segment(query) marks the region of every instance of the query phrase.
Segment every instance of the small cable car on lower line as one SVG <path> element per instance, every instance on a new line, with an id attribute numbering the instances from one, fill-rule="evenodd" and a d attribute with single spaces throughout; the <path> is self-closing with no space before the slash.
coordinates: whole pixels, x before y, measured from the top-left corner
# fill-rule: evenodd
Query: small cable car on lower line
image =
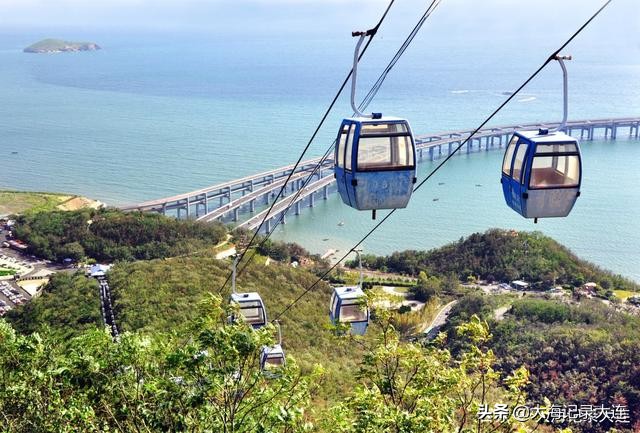
<path id="1" fill-rule="evenodd" d="M 366 296 L 360 287 L 355 286 L 353 287 L 335 287 L 330 302 L 330 319 L 333 324 L 344 323 L 350 324 L 351 335 L 365 335 L 368 326 L 370 313 L 366 301 Z"/>
<path id="2" fill-rule="evenodd" d="M 231 293 L 231 302 L 238 304 L 240 309 L 240 314 L 243 320 L 249 324 L 255 329 L 258 329 L 268 324 L 266 308 L 259 294 L 255 292 L 250 292 L 246 293 Z"/>
<path id="3" fill-rule="evenodd" d="M 278 335 L 278 343 L 272 346 L 264 346 L 262 349 L 260 359 L 260 364 L 261 370 L 269 374 L 275 375 L 274 370 L 285 366 L 286 362 L 286 358 L 285 353 L 282 347 L 282 334 L 279 321 L 276 320 L 275 323 L 277 327 Z"/>

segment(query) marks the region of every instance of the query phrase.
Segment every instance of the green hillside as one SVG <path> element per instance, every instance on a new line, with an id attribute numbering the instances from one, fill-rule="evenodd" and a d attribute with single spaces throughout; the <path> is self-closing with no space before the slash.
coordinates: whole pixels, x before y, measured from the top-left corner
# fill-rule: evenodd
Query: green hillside
<path id="1" fill-rule="evenodd" d="M 365 338 L 338 337 L 330 328 L 327 313 L 331 287 L 321 282 L 280 318 L 290 367 L 275 382 L 262 375 L 256 364 L 263 344 L 270 344 L 275 336 L 273 327 L 256 333 L 228 322 L 230 285 L 220 289 L 231 268 L 231 261 L 213 259 L 212 246 L 225 237 L 225 229 L 155 216 L 88 210 L 64 214 L 52 211 L 49 218 L 31 216 L 20 218 L 16 231 L 57 256 L 71 240 L 80 244 L 91 259 L 99 245 L 109 245 L 109 258 L 122 257 L 108 274 L 117 325 L 124 334 L 115 344 L 102 329 L 97 284 L 82 273 L 56 275 L 40 297 L 10 312 L 6 319 L 19 335 L 0 319 L 0 369 L 11 373 L 0 378 L 0 414 L 12 422 L 12 431 L 203 431 L 214 425 L 219 431 L 236 423 L 215 416 L 243 411 L 246 415 L 233 431 L 305 432 L 470 431 L 482 432 L 515 431 L 514 421 L 476 425 L 475 418 L 480 402 L 525 401 L 542 405 L 545 396 L 563 403 L 627 403 L 635 418 L 640 412 L 635 349 L 640 320 L 599 302 L 569 306 L 570 301 L 522 300 L 516 295 L 491 296 L 458 287 L 458 278 L 473 276 L 506 278 L 511 267 L 535 281 L 538 272 L 553 272 L 556 280 L 576 283 L 578 274 L 610 288 L 636 286 L 576 258 L 567 249 L 539 234 L 490 231 L 429 252 L 404 252 L 384 258 L 365 257 L 369 267 L 419 276 L 413 294 L 428 301 L 426 315 L 410 312 L 402 314 L 379 307 L 374 310 L 373 321 Z M 271 320 L 316 280 L 321 265 L 295 268 L 289 263 L 308 254 L 298 246 L 274 243 L 260 250 L 273 258 L 258 257 L 238 279 L 238 290 L 260 292 Z M 454 297 L 459 298 L 442 338 L 424 345 L 407 343 L 397 330 L 409 329 L 408 321 L 430 322 L 438 301 L 442 305 Z M 236 382 L 238 369 L 248 372 L 240 379 L 251 378 L 252 391 L 245 394 Z M 502 321 L 493 319 L 496 308 L 513 305 Z M 600 426 L 572 426 L 578 432 L 601 433 Z M 271 428 L 256 431 L 257 425 L 268 422 Z M 553 431 L 555 426 L 543 425 L 538 431 Z M 579 380 L 579 389 L 564 385 Z M 232 404 L 228 397 L 245 396 Z M 23 412 L 47 415 L 22 417 Z M 528 425 L 525 432 L 540 426 Z"/>
<path id="2" fill-rule="evenodd" d="M 454 275 L 463 281 L 467 281 L 468 277 L 500 281 L 510 281 L 516 279 L 523 279 L 532 283 L 537 288 L 548 288 L 557 284 L 580 285 L 590 281 L 596 282 L 604 290 L 620 289 L 638 291 L 640 287 L 634 282 L 602 269 L 595 265 L 579 258 L 568 249 L 551 238 L 538 232 L 519 232 L 494 229 L 483 233 L 476 233 L 451 244 L 429 251 L 418 251 L 410 250 L 394 253 L 385 257 L 363 256 L 363 263 L 369 268 L 417 276 L 421 270 L 431 275 Z"/>

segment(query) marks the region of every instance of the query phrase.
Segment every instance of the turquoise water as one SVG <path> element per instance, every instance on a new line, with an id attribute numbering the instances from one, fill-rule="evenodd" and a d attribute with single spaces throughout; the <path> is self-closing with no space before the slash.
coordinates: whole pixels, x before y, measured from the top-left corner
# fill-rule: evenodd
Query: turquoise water
<path id="1" fill-rule="evenodd" d="M 504 204 L 499 177 L 502 154 L 498 151 L 483 152 L 455 157 L 416 193 L 407 209 L 397 211 L 362 247 L 365 251 L 382 254 L 405 249 L 430 249 L 456 240 L 470 233 L 496 227 L 520 230 L 538 230 L 556 239 L 584 258 L 640 281 L 640 219 L 640 195 L 637 189 L 628 186 L 629 176 L 637 178 L 637 160 L 626 158 L 630 155 L 640 156 L 640 141 L 621 140 L 615 141 L 598 140 L 582 143 L 584 171 L 582 193 L 569 217 L 562 219 L 542 219 L 536 224 L 519 216 Z M 316 207 L 305 211 L 303 218 L 289 217 L 286 225 L 280 225 L 274 234 L 276 238 L 298 241 L 309 246 L 316 252 L 323 253 L 329 249 L 342 250 L 341 256 L 366 234 L 376 224 L 367 212 L 360 213 L 343 205 L 338 195 L 332 195 L 328 201 L 316 200 Z M 419 165 L 419 175 L 423 177 L 438 163 L 429 161 Z M 615 161 L 616 170 L 611 169 Z"/>
<path id="2" fill-rule="evenodd" d="M 294 39 L 270 35 L 259 38 L 222 39 L 181 35 L 143 35 L 83 34 L 75 39 L 94 40 L 104 47 L 102 51 L 60 55 L 26 55 L 20 49 L 42 36 L 32 34 L 0 34 L 0 188 L 58 191 L 82 194 L 117 205 L 179 193 L 294 162 L 348 69 L 353 41 L 349 38 L 304 36 Z M 476 231 L 492 227 L 541 230 L 569 246 L 580 256 L 640 281 L 640 194 L 637 187 L 640 177 L 634 163 L 640 159 L 640 142 L 623 140 L 584 143 L 585 171 L 583 194 L 569 219 L 542 221 L 536 226 L 519 218 L 503 205 L 498 180 L 500 152 L 457 157 L 417 194 L 410 207 L 398 213 L 364 246 L 369 251 L 384 253 L 407 248 L 431 248 Z M 518 49 L 523 42 L 516 31 L 489 45 L 471 29 L 451 39 L 426 27 L 389 77 L 371 109 L 408 117 L 417 134 L 474 127 L 506 97 L 502 93 L 513 89 L 541 63 L 558 40 L 556 33 L 534 39 L 526 38 L 528 50 Z M 570 65 L 571 118 L 593 118 L 640 115 L 640 55 L 620 55 L 614 43 L 588 39 L 575 42 L 570 52 L 576 57 Z M 367 214 L 359 214 L 339 204 L 335 195 L 300 218 L 288 218 L 288 224 L 278 229 L 277 237 L 303 243 L 312 250 L 345 249 L 372 224 Z M 560 114 L 560 73 L 557 65 L 551 65 L 491 123 L 495 125 L 557 119 Z M 384 65 L 406 29 L 380 34 L 361 66 L 361 95 Z M 349 113 L 347 100 L 342 98 L 307 156 L 321 155 L 332 140 L 340 117 Z M 432 166 L 427 162 L 419 168 L 422 174 Z"/>

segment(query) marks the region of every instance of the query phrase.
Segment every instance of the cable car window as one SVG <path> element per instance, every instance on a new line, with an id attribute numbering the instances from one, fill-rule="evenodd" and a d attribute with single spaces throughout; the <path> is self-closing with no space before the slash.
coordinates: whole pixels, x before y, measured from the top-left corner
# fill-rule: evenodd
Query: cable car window
<path id="1" fill-rule="evenodd" d="M 361 171 L 387 169 L 393 169 L 410 168 L 414 166 L 413 155 L 413 150 L 409 136 L 366 136 L 360 135 L 358 146 L 357 169 Z"/>
<path id="2" fill-rule="evenodd" d="M 356 300 L 349 304 L 343 303 L 340 309 L 340 322 L 348 322 L 367 321 L 367 313 L 365 305 L 362 301 Z M 349 300 L 344 302 L 350 302 Z"/>
<path id="3" fill-rule="evenodd" d="M 576 145 L 572 143 L 566 143 L 562 144 L 558 143 L 552 144 L 538 144 L 536 147 L 536 154 L 555 153 L 577 153 L 578 151 Z"/>
<path id="4" fill-rule="evenodd" d="M 561 156 L 536 156 L 533 160 L 530 182 L 530 188 L 576 187 L 579 184 L 580 172 L 580 163 L 577 155 L 565 155 Z"/>
<path id="5" fill-rule="evenodd" d="M 515 148 L 518 138 L 517 136 L 513 136 L 506 150 L 503 162 L 503 168 L 502 170 L 505 175 L 510 176 L 511 172 L 511 165 Z"/>
<path id="6" fill-rule="evenodd" d="M 348 170 L 352 170 L 352 155 L 353 133 L 353 129 L 355 129 L 355 125 L 348 135 L 346 145 L 346 155 L 344 163 L 346 169 Z"/>
<path id="7" fill-rule="evenodd" d="M 344 168 L 344 155 L 345 145 L 347 137 L 349 130 L 349 125 L 344 125 L 342 128 L 339 139 L 337 150 L 337 164 L 339 168 Z"/>
<path id="8" fill-rule="evenodd" d="M 336 295 L 335 292 L 332 295 L 330 304 L 331 306 L 331 313 L 335 315 L 337 311 L 337 302 L 338 300 Z"/>
<path id="9" fill-rule="evenodd" d="M 524 163 L 526 152 L 529 145 L 525 142 L 521 142 L 518 146 L 515 156 L 514 161 L 512 174 L 512 178 L 522 182 L 521 177 L 524 167 Z"/>
<path id="10" fill-rule="evenodd" d="M 240 310 L 246 321 L 251 324 L 258 324 L 264 322 L 264 317 L 262 307 L 260 302 L 255 301 L 253 302 L 242 303 Z"/>
<path id="11" fill-rule="evenodd" d="M 374 124 L 368 123 L 362 125 L 360 135 L 377 135 L 400 134 L 408 134 L 409 132 L 406 123 L 390 123 Z"/>
<path id="12" fill-rule="evenodd" d="M 284 365 L 284 358 L 280 356 L 276 356 L 270 357 L 268 356 L 265 363 L 265 366 L 270 367 L 280 367 Z"/>

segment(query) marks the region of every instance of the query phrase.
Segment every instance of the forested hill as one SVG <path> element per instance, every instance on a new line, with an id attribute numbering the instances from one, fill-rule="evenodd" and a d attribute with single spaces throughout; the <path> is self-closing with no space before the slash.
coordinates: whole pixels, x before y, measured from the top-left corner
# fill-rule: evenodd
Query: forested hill
<path id="1" fill-rule="evenodd" d="M 521 232 L 493 229 L 483 233 L 476 233 L 445 246 L 428 251 L 409 250 L 395 253 L 385 257 L 378 257 L 370 255 L 363 256 L 363 263 L 367 268 L 416 276 L 422 271 L 432 275 L 448 275 L 453 274 L 465 282 L 469 277 L 497 281 L 510 281 L 516 279 L 523 279 L 532 283 L 539 288 L 549 288 L 556 284 L 565 284 L 578 286 L 590 281 L 596 282 L 604 290 L 615 289 L 640 290 L 638 284 L 600 268 L 593 264 L 579 258 L 569 250 L 554 240 L 538 232 Z"/>
<path id="2" fill-rule="evenodd" d="M 136 212 L 126 213 L 113 209 L 83 209 L 69 212 L 61 211 L 41 212 L 19 216 L 13 229 L 15 237 L 27 243 L 29 248 L 29 253 L 54 261 L 61 261 L 66 258 L 78 261 L 88 257 L 99 261 L 134 260 L 144 260 L 174 256 L 194 252 L 206 247 L 211 247 L 223 240 L 228 231 L 220 224 L 203 224 L 192 221 L 180 221 L 157 214 Z"/>

